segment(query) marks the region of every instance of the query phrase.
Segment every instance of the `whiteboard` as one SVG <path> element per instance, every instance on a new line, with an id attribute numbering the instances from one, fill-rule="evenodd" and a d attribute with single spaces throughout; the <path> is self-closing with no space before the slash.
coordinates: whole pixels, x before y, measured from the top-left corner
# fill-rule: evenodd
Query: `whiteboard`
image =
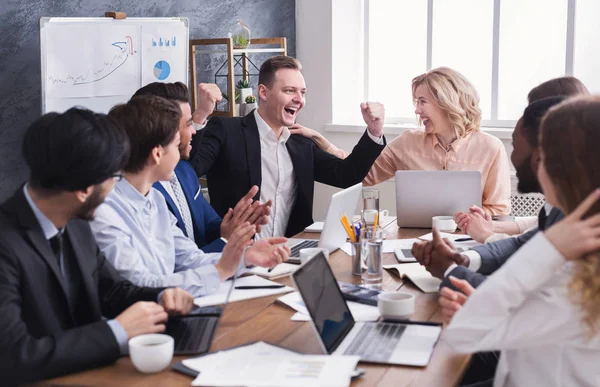
<path id="1" fill-rule="evenodd" d="M 107 113 L 114 104 L 127 102 L 135 91 L 151 82 L 182 82 L 187 85 L 189 73 L 189 18 L 129 18 L 125 19 L 99 18 L 49 18 L 45 17 L 40 19 L 42 114 L 53 111 L 62 112 L 74 106 L 82 106 L 97 112 Z"/>

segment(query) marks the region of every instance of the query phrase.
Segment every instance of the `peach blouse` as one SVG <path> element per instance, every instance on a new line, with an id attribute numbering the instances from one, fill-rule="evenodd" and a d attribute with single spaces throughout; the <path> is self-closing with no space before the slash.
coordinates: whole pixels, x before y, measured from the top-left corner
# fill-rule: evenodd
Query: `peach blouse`
<path id="1" fill-rule="evenodd" d="M 449 145 L 449 150 L 444 149 L 434 134 L 428 134 L 421 130 L 412 130 L 404 132 L 386 146 L 363 181 L 366 186 L 374 185 L 387 180 L 394 176 L 396 170 L 439 170 L 462 171 L 474 170 L 481 172 L 482 194 L 482 207 L 486 213 L 493 215 L 506 215 L 510 213 L 510 197 L 511 193 L 510 170 L 507 153 L 501 141 L 497 138 L 481 131 L 472 133 L 465 138 L 457 139 Z"/>

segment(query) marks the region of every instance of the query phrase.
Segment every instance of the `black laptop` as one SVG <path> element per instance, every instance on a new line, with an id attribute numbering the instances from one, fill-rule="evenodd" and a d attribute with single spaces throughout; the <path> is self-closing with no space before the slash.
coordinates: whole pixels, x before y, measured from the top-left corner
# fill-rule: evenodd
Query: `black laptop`
<path id="1" fill-rule="evenodd" d="M 212 343 L 217 326 L 223 311 L 222 307 L 207 307 L 203 308 L 195 308 L 190 314 L 183 316 L 170 317 L 166 325 L 166 330 L 164 333 L 174 338 L 174 354 L 179 355 L 196 354 L 200 354 L 208 352 Z"/>

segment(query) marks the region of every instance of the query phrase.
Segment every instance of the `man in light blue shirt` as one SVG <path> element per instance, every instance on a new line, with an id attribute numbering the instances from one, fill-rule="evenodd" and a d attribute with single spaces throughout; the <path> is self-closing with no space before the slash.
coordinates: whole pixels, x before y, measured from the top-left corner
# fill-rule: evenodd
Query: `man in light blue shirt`
<path id="1" fill-rule="evenodd" d="M 136 96 L 126 104 L 115 106 L 108 115 L 121 124 L 127 133 L 131 144 L 131 156 L 124 170 L 124 179 L 116 184 L 115 188 L 98 209 L 95 220 L 91 224 L 94 235 L 100 248 L 107 258 L 124 277 L 141 286 L 179 286 L 197 297 L 217 292 L 221 281 L 244 272 L 246 265 L 271 267 L 288 259 L 289 251 L 284 238 L 272 238 L 252 243 L 252 237 L 256 231 L 256 226 L 246 222 L 238 226 L 233 232 L 222 253 L 205 253 L 176 226 L 176 219 L 169 210 L 163 197 L 152 185 L 159 180 L 170 180 L 179 158 L 179 127 L 181 111 L 177 103 L 155 96 Z"/>
<path id="2" fill-rule="evenodd" d="M 18 188 L 13 196 L 0 205 L 0 327 L 3 335 L 0 341 L 0 379 L 5 384 L 24 384 L 64 374 L 107 365 L 115 361 L 127 348 L 128 339 L 143 334 L 164 331 L 167 314 L 187 314 L 192 308 L 194 296 L 180 289 L 139 287 L 122 278 L 100 252 L 87 222 L 121 176 L 120 172 L 129 155 L 129 144 L 126 134 L 109 117 L 83 109 L 73 108 L 62 114 L 50 113 L 35 121 L 25 134 L 22 152 L 30 171 L 28 183 Z"/>

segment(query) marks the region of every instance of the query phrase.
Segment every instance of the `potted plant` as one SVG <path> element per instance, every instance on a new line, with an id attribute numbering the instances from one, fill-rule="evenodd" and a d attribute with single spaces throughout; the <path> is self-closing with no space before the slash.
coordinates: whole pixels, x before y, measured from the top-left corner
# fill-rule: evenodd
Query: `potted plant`
<path id="1" fill-rule="evenodd" d="M 250 95 L 246 97 L 245 102 L 245 114 L 248 114 L 253 110 L 257 108 L 256 98 L 254 95 Z"/>
<path id="2" fill-rule="evenodd" d="M 232 41 L 234 49 L 246 49 L 250 43 L 251 33 L 250 28 L 240 20 L 237 20 L 236 24 L 232 28 L 229 33 L 228 36 L 232 38 Z"/>
<path id="3" fill-rule="evenodd" d="M 252 95 L 252 89 L 250 86 L 248 79 L 243 79 L 237 82 L 237 89 L 238 89 L 240 93 L 240 97 L 242 102 L 245 101 L 248 96 Z"/>

